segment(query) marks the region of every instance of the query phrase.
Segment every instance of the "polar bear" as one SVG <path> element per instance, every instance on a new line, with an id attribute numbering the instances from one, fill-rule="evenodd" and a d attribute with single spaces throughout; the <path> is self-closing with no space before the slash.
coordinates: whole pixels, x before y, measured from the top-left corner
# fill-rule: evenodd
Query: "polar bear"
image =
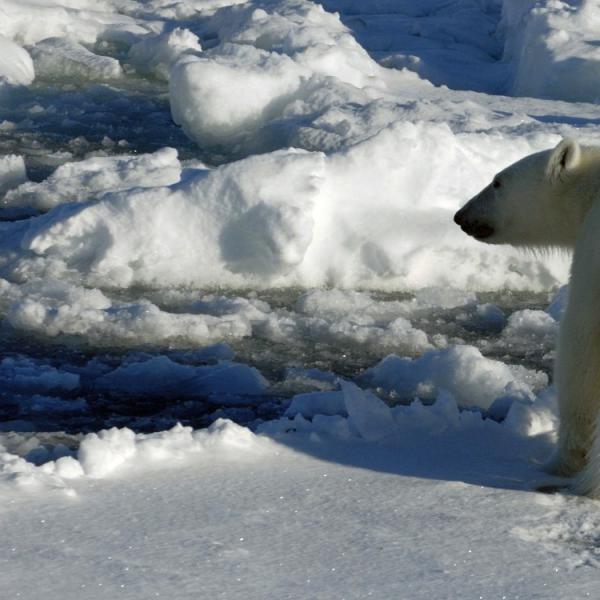
<path id="1" fill-rule="evenodd" d="M 464 232 L 478 240 L 492 244 L 508 244 L 516 246 L 569 248 L 574 250 L 567 304 L 560 326 L 554 370 L 554 378 L 557 389 L 560 421 L 557 448 L 545 468 L 550 474 L 566 477 L 574 476 L 570 488 L 576 493 L 600 497 L 600 385 L 600 148 L 580 145 L 574 140 L 563 140 L 556 148 L 527 156 L 496 175 L 492 182 L 455 214 L 454 219 Z"/>

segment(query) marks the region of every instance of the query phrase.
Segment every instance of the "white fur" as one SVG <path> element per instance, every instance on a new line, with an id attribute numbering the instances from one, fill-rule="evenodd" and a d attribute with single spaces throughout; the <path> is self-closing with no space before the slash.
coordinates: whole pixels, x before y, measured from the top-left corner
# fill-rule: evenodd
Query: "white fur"
<path id="1" fill-rule="evenodd" d="M 467 233 L 475 235 L 485 227 L 485 242 L 520 246 L 573 248 L 574 252 L 567 307 L 561 322 L 554 373 L 558 394 L 560 421 L 557 449 L 547 465 L 548 472 L 563 476 L 575 476 L 572 487 L 577 493 L 600 497 L 600 164 L 600 148 L 580 146 L 574 141 L 564 140 L 555 149 L 531 155 L 512 165 L 495 176 L 501 186 L 494 187 L 493 182 L 464 206 L 455 218 Z"/>

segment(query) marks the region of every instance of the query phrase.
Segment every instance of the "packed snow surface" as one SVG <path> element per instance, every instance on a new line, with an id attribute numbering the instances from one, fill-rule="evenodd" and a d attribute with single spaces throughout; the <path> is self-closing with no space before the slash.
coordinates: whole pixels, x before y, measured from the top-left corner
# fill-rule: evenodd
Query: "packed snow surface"
<path id="1" fill-rule="evenodd" d="M 556 401 L 551 375 L 556 336 L 565 304 L 569 256 L 487 246 L 463 235 L 451 215 L 506 165 L 568 137 L 598 145 L 600 10 L 594 2 L 530 0 L 238 0 L 1 0 L 0 5 L 0 507 L 1 598 L 279 598 L 595 598 L 600 528 L 596 502 L 535 492 L 536 487 L 565 485 L 544 475 L 540 467 L 555 443 Z"/>

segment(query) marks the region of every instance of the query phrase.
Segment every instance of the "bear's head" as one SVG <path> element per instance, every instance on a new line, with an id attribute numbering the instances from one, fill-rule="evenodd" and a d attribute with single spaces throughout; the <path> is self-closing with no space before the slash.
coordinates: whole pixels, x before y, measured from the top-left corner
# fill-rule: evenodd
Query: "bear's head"
<path id="1" fill-rule="evenodd" d="M 581 223 L 581 207 L 577 208 L 572 200 L 573 193 L 576 188 L 582 160 L 582 149 L 576 141 L 564 140 L 556 148 L 530 155 L 518 161 L 496 175 L 492 182 L 455 214 L 454 220 L 464 232 L 478 240 L 493 244 L 509 244 L 517 246 L 560 246 L 571 245 L 575 234 L 573 230 Z"/>

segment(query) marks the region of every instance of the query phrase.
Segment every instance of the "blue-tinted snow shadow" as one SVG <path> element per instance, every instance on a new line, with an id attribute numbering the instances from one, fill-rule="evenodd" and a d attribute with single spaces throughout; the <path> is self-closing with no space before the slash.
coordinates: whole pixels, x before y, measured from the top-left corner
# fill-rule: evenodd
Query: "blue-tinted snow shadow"
<path id="1" fill-rule="evenodd" d="M 280 444 L 323 461 L 402 476 L 443 481 L 458 481 L 473 485 L 511 490 L 532 491 L 542 485 L 559 485 L 565 481 L 546 475 L 540 467 L 552 451 L 553 444 L 549 435 L 540 435 L 527 438 L 501 431 L 501 424 L 491 422 L 476 429 L 464 429 L 432 434 L 417 432 L 403 433 L 401 437 L 381 443 L 362 440 L 342 440 L 306 434 L 290 433 L 273 438 Z"/>
<path id="2" fill-rule="evenodd" d="M 556 114 L 540 115 L 529 114 L 535 120 L 545 123 L 552 123 L 570 125 L 576 127 L 580 127 L 596 125 L 600 124 L 600 118 L 590 118 L 559 115 Z"/>

